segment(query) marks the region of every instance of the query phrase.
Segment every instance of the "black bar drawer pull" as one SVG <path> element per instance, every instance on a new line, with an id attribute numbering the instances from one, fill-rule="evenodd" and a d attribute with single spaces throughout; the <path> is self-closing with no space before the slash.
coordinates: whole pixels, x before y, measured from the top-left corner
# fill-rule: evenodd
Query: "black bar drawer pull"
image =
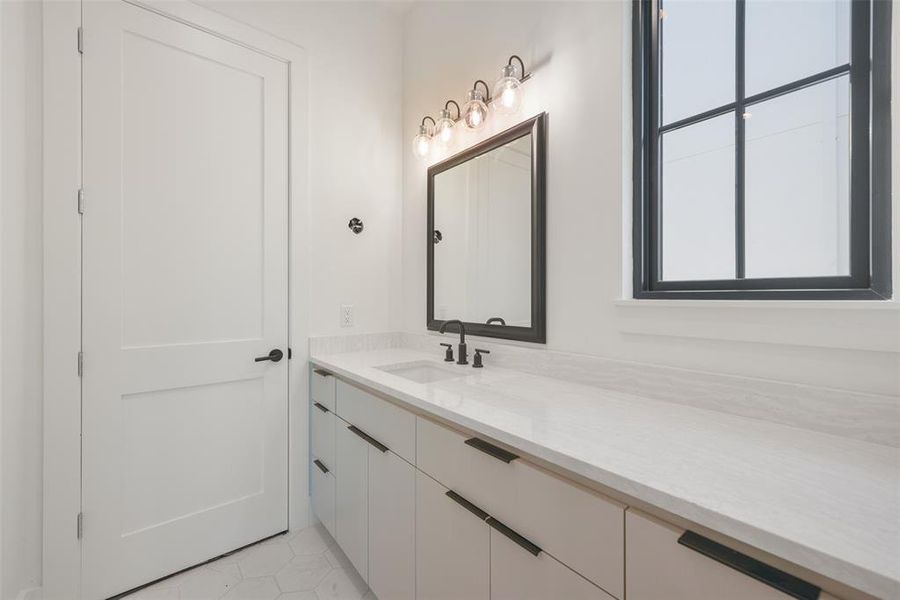
<path id="1" fill-rule="evenodd" d="M 465 444 L 470 446 L 504 462 L 508 463 L 520 457 L 519 456 L 508 451 L 493 445 L 479 438 L 474 437 L 469 439 L 465 440 Z"/>
<path id="2" fill-rule="evenodd" d="M 457 503 L 483 521 L 489 518 L 489 514 L 484 511 L 461 496 L 457 493 L 451 490 L 447 490 L 444 494 Z"/>
<path id="3" fill-rule="evenodd" d="M 771 566 L 691 531 L 687 531 L 678 539 L 678 543 L 705 556 L 757 580 L 798 600 L 818 600 L 820 593 L 820 588 Z"/>
<path id="4" fill-rule="evenodd" d="M 359 429 L 355 426 L 349 424 L 348 429 L 382 452 L 386 452 L 390 449 L 388 447 L 382 444 L 367 434 Z"/>
<path id="5" fill-rule="evenodd" d="M 487 524 L 518 545 L 536 557 L 542 552 L 541 548 L 532 542 L 493 517 L 488 517 Z"/>
<path id="6" fill-rule="evenodd" d="M 325 413 L 330 412 L 328 408 L 321 404 L 317 402 L 314 402 L 314 406 L 320 410 Z"/>
<path id="7" fill-rule="evenodd" d="M 322 369 L 314 369 L 314 373 L 321 376 L 326 377 L 332 376 L 333 375 L 329 372 Z"/>
<path id="8" fill-rule="evenodd" d="M 316 459 L 312 462 L 324 473 L 326 474 L 330 471 L 329 470 L 320 460 Z"/>

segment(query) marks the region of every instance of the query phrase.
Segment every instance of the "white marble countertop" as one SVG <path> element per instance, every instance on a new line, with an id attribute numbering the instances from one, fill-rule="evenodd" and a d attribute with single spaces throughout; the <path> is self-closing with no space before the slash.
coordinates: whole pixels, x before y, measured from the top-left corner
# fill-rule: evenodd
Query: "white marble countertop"
<path id="1" fill-rule="evenodd" d="M 500 441 L 547 462 L 879 598 L 900 598 L 900 449 L 598 388 L 489 366 L 479 370 L 440 361 L 439 356 L 406 349 L 381 350 L 310 356 L 311 362 L 342 377 L 395 398 L 420 410 Z M 421 385 L 375 367 L 423 360 L 431 361 L 439 368 L 464 370 L 466 376 Z"/>

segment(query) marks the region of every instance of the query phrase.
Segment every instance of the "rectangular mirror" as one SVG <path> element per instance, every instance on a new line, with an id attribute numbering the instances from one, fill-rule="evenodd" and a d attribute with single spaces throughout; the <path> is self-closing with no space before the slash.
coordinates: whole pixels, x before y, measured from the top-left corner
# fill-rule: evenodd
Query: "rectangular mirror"
<path id="1" fill-rule="evenodd" d="M 545 308 L 545 148 L 546 114 L 541 114 L 429 168 L 428 172 L 427 281 L 427 327 L 437 331 L 445 320 L 459 319 L 464 322 L 467 334 L 542 343 L 546 341 Z"/>

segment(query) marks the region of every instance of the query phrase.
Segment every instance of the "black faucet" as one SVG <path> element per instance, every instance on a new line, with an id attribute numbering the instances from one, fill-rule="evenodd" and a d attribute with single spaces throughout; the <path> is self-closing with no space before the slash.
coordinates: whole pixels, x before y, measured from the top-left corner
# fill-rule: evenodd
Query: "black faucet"
<path id="1" fill-rule="evenodd" d="M 467 347 L 465 341 L 465 325 L 459 320 L 448 320 L 443 322 L 439 330 L 439 333 L 444 334 L 448 326 L 454 324 L 458 325 L 460 336 L 460 342 L 458 348 L 459 357 L 456 363 L 460 365 L 464 365 L 468 364 L 467 355 Z"/>

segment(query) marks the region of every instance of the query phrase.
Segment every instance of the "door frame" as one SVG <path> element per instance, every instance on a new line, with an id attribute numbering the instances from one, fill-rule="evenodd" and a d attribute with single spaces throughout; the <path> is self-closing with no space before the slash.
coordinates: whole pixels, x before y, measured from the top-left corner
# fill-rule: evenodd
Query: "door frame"
<path id="1" fill-rule="evenodd" d="M 81 56 L 78 51 L 78 30 L 82 23 L 81 1 L 43 0 L 43 449 L 43 599 L 70 600 L 81 597 L 81 544 L 78 534 L 81 495 L 81 381 L 78 371 L 78 354 L 81 348 L 81 217 L 78 211 L 78 191 L 82 185 L 82 105 Z M 288 66 L 289 154 L 289 283 L 289 346 L 292 351 L 288 380 L 289 440 L 289 527 L 304 527 L 309 521 L 307 456 L 308 384 L 308 273 L 309 269 L 308 226 L 308 103 L 309 73 L 306 49 L 186 0 L 121 0 L 275 58 Z M 90 213 L 90 193 L 84 199 L 85 213 Z M 91 528 L 87 518 L 83 527 Z"/>

